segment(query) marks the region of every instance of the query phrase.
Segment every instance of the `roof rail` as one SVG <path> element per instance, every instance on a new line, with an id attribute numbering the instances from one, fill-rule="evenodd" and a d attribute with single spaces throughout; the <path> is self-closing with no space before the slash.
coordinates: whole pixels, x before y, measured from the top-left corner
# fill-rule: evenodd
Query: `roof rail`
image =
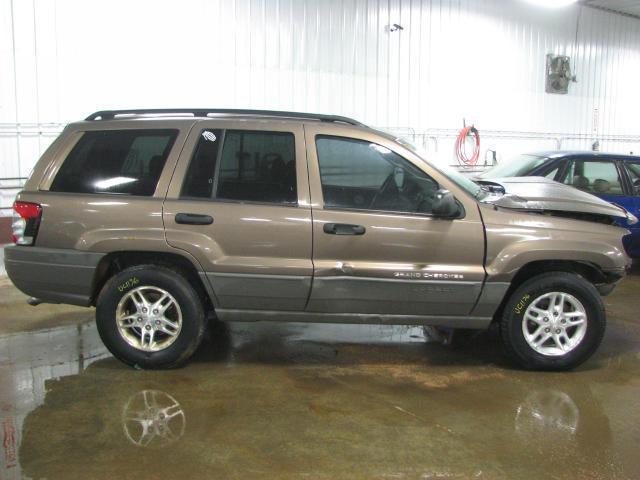
<path id="1" fill-rule="evenodd" d="M 85 119 L 86 121 L 107 120 L 113 119 L 117 116 L 126 115 L 150 115 L 181 114 L 192 115 L 195 117 L 206 117 L 210 114 L 220 114 L 254 116 L 276 117 L 302 119 L 318 120 L 324 122 L 335 122 L 344 123 L 356 126 L 365 127 L 365 125 L 358 121 L 347 117 L 331 115 L 297 112 L 266 110 L 236 109 L 215 109 L 193 108 L 169 108 L 167 109 L 141 109 L 119 110 L 110 110 L 98 111 L 90 115 Z"/>

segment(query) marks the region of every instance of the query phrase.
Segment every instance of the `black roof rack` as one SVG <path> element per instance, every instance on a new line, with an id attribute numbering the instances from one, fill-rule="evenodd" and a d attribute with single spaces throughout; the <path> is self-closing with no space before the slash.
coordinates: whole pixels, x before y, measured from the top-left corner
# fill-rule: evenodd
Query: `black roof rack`
<path id="1" fill-rule="evenodd" d="M 235 109 L 215 109 L 193 108 L 170 108 L 168 109 L 146 109 L 112 110 L 99 111 L 90 115 L 85 119 L 86 121 L 109 120 L 121 115 L 162 115 L 179 114 L 192 115 L 195 117 L 206 117 L 210 114 L 220 114 L 274 117 L 317 120 L 324 122 L 335 122 L 344 123 L 356 126 L 365 127 L 362 123 L 350 118 L 342 116 L 296 112 L 267 110 Z"/>

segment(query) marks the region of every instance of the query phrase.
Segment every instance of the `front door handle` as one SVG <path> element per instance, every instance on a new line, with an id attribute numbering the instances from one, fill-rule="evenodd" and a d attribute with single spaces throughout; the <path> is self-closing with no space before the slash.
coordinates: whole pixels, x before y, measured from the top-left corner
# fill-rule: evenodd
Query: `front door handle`
<path id="1" fill-rule="evenodd" d="M 207 215 L 188 213 L 179 213 L 175 215 L 175 222 L 178 224 L 201 225 L 208 225 L 212 224 L 214 220 L 211 216 Z"/>
<path id="2" fill-rule="evenodd" d="M 364 226 L 360 225 L 345 224 L 337 223 L 325 223 L 323 226 L 323 231 L 328 234 L 341 235 L 361 235 L 365 234 L 366 230 Z"/>

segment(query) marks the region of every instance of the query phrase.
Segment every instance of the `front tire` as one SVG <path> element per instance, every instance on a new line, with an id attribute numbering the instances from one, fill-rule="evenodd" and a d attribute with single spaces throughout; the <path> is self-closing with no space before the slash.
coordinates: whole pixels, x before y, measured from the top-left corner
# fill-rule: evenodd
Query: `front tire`
<path id="1" fill-rule="evenodd" d="M 563 272 L 552 272 L 534 276 L 516 289 L 506 303 L 500 325 L 502 343 L 507 354 L 523 368 L 533 370 L 568 370 L 576 367 L 591 357 L 601 343 L 605 331 L 606 321 L 604 306 L 598 292 L 594 286 L 579 275 Z"/>
<path id="2" fill-rule="evenodd" d="M 154 265 L 142 265 L 125 269 L 108 280 L 102 289 L 96 303 L 96 319 L 98 331 L 103 342 L 108 349 L 116 358 L 129 365 L 146 369 L 172 368 L 182 365 L 190 358 L 202 341 L 206 325 L 203 304 L 196 290 L 180 272 L 166 267 Z"/>

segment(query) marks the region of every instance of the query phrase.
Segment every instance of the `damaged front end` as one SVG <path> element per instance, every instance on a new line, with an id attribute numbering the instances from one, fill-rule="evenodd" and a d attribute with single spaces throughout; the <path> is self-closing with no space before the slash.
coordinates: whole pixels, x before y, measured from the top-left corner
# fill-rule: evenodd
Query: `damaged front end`
<path id="1" fill-rule="evenodd" d="M 624 227 L 637 223 L 638 219 L 632 214 L 622 207 L 605 201 L 584 191 L 541 177 L 515 177 L 513 178 L 477 181 L 485 191 L 486 195 L 481 201 L 498 207 L 521 211 L 610 225 L 616 225 Z"/>

